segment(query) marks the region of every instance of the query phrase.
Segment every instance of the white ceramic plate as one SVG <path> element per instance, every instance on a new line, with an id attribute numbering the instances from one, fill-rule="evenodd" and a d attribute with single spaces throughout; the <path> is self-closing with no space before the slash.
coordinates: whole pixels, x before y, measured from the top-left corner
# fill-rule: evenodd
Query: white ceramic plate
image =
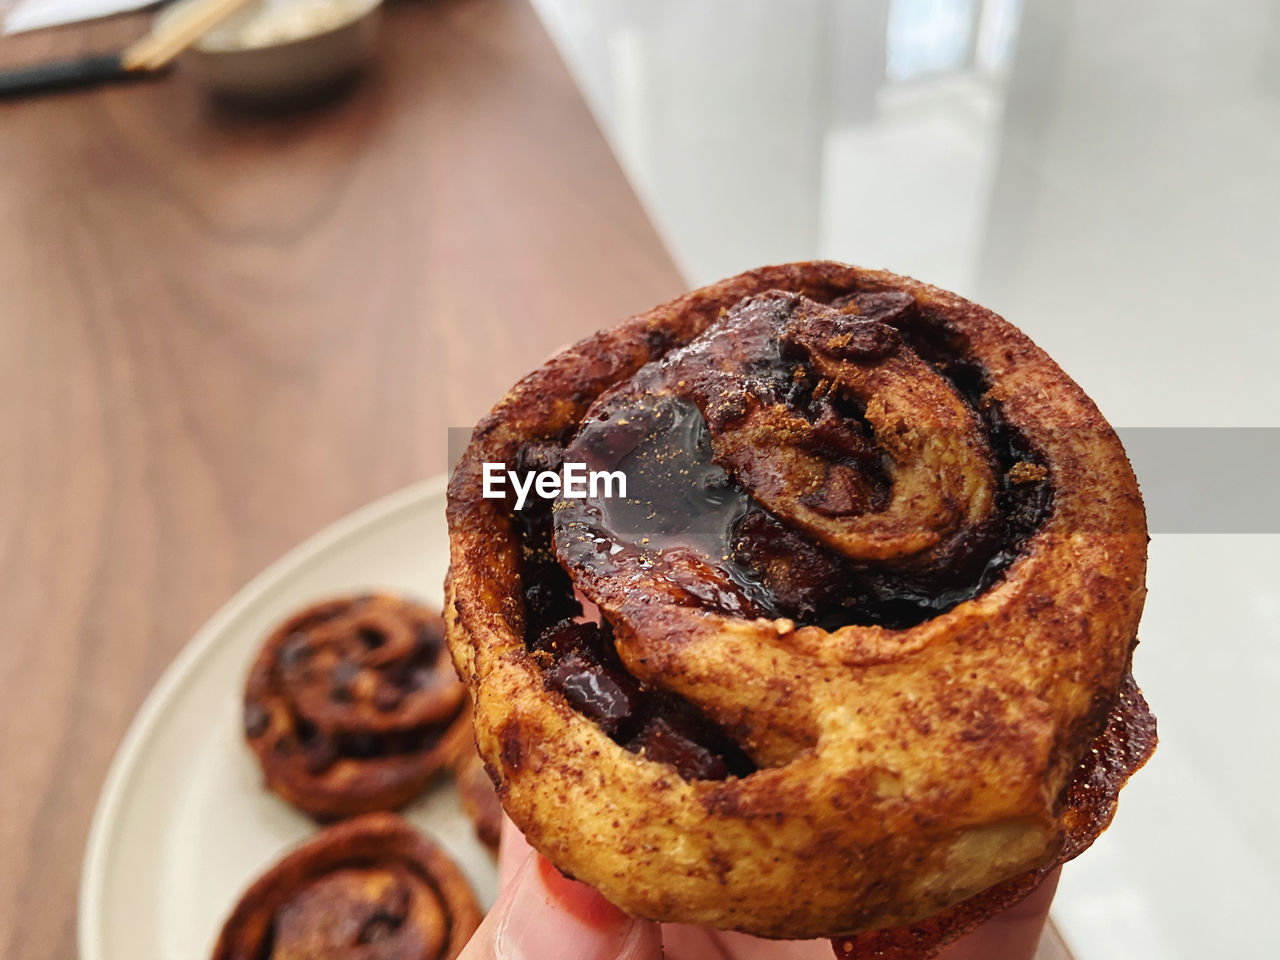
<path id="1" fill-rule="evenodd" d="M 241 738 L 240 699 L 245 674 L 261 640 L 275 623 L 299 607 L 331 594 L 387 587 L 439 605 L 448 557 L 443 478 L 437 478 L 377 501 L 312 537 L 245 586 L 198 632 L 158 682 L 136 716 L 114 760 L 101 795 L 90 832 L 80 891 L 79 936 L 80 960 L 184 960 L 208 956 L 222 922 L 247 884 L 285 851 L 316 830 L 312 822 L 263 788 L 257 764 Z M 459 807 L 452 781 L 444 779 L 405 813 L 407 817 L 451 854 L 468 875 L 483 906 L 491 905 L 496 892 L 496 867 Z"/>

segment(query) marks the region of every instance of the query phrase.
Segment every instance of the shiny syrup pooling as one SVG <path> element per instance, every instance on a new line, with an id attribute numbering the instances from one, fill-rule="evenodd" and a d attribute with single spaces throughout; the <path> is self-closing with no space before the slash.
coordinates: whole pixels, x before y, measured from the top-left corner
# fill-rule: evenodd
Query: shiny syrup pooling
<path id="1" fill-rule="evenodd" d="M 570 567 L 588 569 L 606 559 L 612 566 L 633 557 L 646 567 L 651 577 L 664 580 L 694 602 L 740 616 L 763 615 L 772 602 L 767 590 L 752 571 L 733 561 L 737 525 L 756 507 L 750 497 L 712 458 L 711 435 L 706 421 L 694 403 L 667 396 L 651 398 L 613 410 L 596 430 L 588 423 L 575 442 L 575 455 L 581 455 L 589 470 L 621 470 L 627 475 L 627 496 L 573 504 L 556 523 L 555 544 Z M 706 577 L 708 568 L 721 575 Z"/>
<path id="2" fill-rule="evenodd" d="M 686 779 L 718 779 L 755 769 L 745 752 L 686 700 L 641 686 L 616 656 L 610 626 L 576 623 L 581 608 L 555 550 L 570 567 L 607 569 L 620 559 L 637 559 L 685 601 L 736 616 L 784 617 L 830 629 L 846 625 L 914 626 L 981 594 L 999 579 L 1049 513 L 1053 500 L 1051 483 L 1012 484 L 1007 473 L 1017 462 L 1043 463 L 1039 453 L 1003 416 L 983 368 L 967 359 L 963 339 L 918 308 L 909 296 L 889 293 L 856 295 L 955 388 L 981 420 L 997 464 L 999 524 L 958 549 L 947 569 L 905 574 L 856 566 L 793 529 L 758 504 L 714 459 L 708 420 L 694 402 L 654 392 L 583 423 L 573 445 L 591 469 L 622 469 L 628 477 L 628 497 L 579 502 L 552 522 L 551 504 L 539 501 L 517 515 L 525 554 L 526 644 L 547 660 L 546 683 L 630 750 L 675 766 Z M 865 426 L 857 402 L 837 396 L 814 399 L 813 378 L 787 342 L 776 338 L 763 345 L 751 372 L 755 389 L 816 421 L 833 407 L 854 429 L 832 442 L 832 461 L 849 456 L 875 483 L 884 483 L 857 434 Z M 520 455 L 542 469 L 558 469 L 564 452 L 560 441 L 527 444 Z"/>
<path id="3" fill-rule="evenodd" d="M 1043 490 L 1003 483 L 999 492 L 1003 518 L 998 531 L 961 548 L 950 569 L 909 574 L 856 566 L 783 522 L 758 504 L 713 461 L 708 426 L 695 405 L 673 397 L 658 397 L 613 415 L 627 421 L 626 430 L 584 427 L 576 449 L 587 452 L 589 469 L 623 469 L 628 475 L 628 497 L 595 501 L 561 519 L 556 542 L 569 565 L 585 568 L 638 553 L 654 579 L 664 580 L 695 603 L 736 616 L 783 617 L 832 629 L 847 625 L 883 625 L 897 630 L 916 625 L 980 594 L 999 578 L 1018 553 L 1022 540 L 1040 524 L 1048 502 Z M 1006 441 L 998 459 L 1007 468 L 1029 456 Z"/>
<path id="4" fill-rule="evenodd" d="M 614 404 L 582 425 L 573 442 L 574 458 L 587 459 L 589 469 L 621 469 L 627 473 L 629 498 L 574 502 L 557 517 L 555 545 L 570 568 L 597 569 L 603 577 L 637 554 L 653 580 L 667 582 L 679 598 L 735 616 L 784 617 L 830 629 L 848 625 L 880 625 L 895 629 L 913 627 L 981 594 L 998 580 L 1048 514 L 1053 497 L 1050 482 L 1014 484 L 1008 474 L 1014 464 L 1043 462 L 1029 442 L 1005 421 L 984 369 L 970 360 L 963 336 L 927 314 L 904 292 L 850 294 L 833 305 L 860 310 L 857 325 L 899 336 L 952 386 L 974 412 L 990 444 L 997 480 L 995 520 L 984 527 L 964 532 L 943 566 L 907 571 L 851 562 L 775 517 L 714 462 L 708 420 L 693 402 L 655 389 Z M 857 399 L 814 392 L 817 379 L 806 363 L 803 348 L 788 334 L 784 300 L 768 325 L 746 331 L 753 359 L 741 376 L 743 388 L 766 402 L 782 404 L 811 422 L 841 425 L 820 439 L 821 450 L 833 463 L 848 462 L 872 482 L 872 497 L 888 484 Z M 632 379 L 647 386 L 661 382 L 653 363 Z M 707 335 L 669 356 L 668 363 L 705 344 Z M 882 336 L 855 345 L 875 352 Z M 706 414 L 714 421 L 722 414 L 715 408 Z"/>
<path id="5" fill-rule="evenodd" d="M 670 764 L 686 779 L 722 780 L 729 776 L 745 776 L 756 768 L 748 755 L 692 704 L 675 694 L 644 687 L 620 662 L 609 623 L 581 622 L 582 607 L 574 595 L 572 581 L 557 561 L 552 546 L 551 502 L 535 498 L 523 511 L 513 511 L 522 542 L 523 582 L 526 610 L 525 647 L 542 662 L 544 684 L 564 696 L 571 706 L 599 725 L 615 742 L 654 761 Z M 558 469 L 561 448 L 550 442 L 531 445 L 520 459 L 541 469 Z"/>

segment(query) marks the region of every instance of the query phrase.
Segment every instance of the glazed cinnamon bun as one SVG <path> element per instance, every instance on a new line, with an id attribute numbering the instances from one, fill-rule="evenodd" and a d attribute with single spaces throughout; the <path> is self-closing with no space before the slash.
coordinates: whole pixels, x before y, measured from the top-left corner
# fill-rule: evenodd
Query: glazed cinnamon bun
<path id="1" fill-rule="evenodd" d="M 447 767 L 472 734 L 466 710 L 466 690 L 455 675 L 444 640 L 442 617 L 422 606 L 384 593 L 324 601 L 304 609 L 278 626 L 266 640 L 250 672 L 244 696 L 243 721 L 245 735 L 260 764 L 269 788 L 297 807 L 321 820 L 401 807 L 416 797 L 436 774 Z"/>
<path id="2" fill-rule="evenodd" d="M 451 561 L 445 617 L 454 661 L 474 696 L 477 742 L 512 819 L 551 862 L 635 915 L 783 938 L 838 937 L 837 950 L 880 949 L 884 956 L 923 957 L 1029 892 L 1044 873 L 1086 848 L 1111 819 L 1120 787 L 1154 749 L 1154 725 L 1129 672 L 1145 588 L 1146 526 L 1141 496 L 1120 442 L 1087 396 L 1037 347 L 1002 318 L 953 294 L 892 274 L 821 262 L 761 268 L 701 289 L 577 343 L 520 381 L 477 427 L 448 488 Z M 485 495 L 485 463 L 520 471 L 565 471 L 565 464 L 626 476 L 626 495 L 564 495 L 523 505 Z"/>
<path id="3" fill-rule="evenodd" d="M 212 954 L 214 960 L 307 960 L 321 956 L 333 960 L 377 957 L 381 960 L 450 960 L 459 954 L 483 917 L 464 875 L 445 854 L 398 816 L 382 813 L 355 818 L 324 830 L 285 857 L 249 887 L 225 923 Z"/>

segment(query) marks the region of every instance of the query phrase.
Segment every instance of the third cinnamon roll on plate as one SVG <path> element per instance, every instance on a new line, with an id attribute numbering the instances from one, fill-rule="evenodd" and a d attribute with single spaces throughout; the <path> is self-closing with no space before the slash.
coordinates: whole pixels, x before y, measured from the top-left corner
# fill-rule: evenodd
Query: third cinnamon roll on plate
<path id="1" fill-rule="evenodd" d="M 380 813 L 354 818 L 320 832 L 286 855 L 248 888 L 224 924 L 212 954 L 213 960 L 307 960 L 311 958 L 382 960 L 451 960 L 459 954 L 483 916 L 464 875 L 447 855 L 405 821 L 392 814 Z"/>
<path id="2" fill-rule="evenodd" d="M 1145 587 L 1146 521 L 1136 482 L 1118 439 L 1086 395 L 1034 343 L 993 313 L 947 292 L 892 274 L 821 262 L 762 268 L 701 289 L 577 343 L 522 380 L 478 426 L 449 486 L 451 562 L 446 615 L 452 655 L 475 700 L 477 741 L 513 820 L 552 862 L 636 915 L 784 938 L 842 937 L 836 948 L 922 958 L 1029 892 L 1043 873 L 1086 848 L 1111 819 L 1120 786 L 1154 749 L 1154 725 L 1129 672 Z M 625 478 L 626 490 L 517 501 L 486 496 L 486 463 L 522 472 L 578 470 Z"/>

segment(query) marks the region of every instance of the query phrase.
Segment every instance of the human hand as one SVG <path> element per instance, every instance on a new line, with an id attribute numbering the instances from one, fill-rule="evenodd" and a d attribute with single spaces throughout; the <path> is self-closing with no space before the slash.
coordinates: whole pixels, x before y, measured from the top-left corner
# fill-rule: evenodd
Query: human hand
<path id="1" fill-rule="evenodd" d="M 548 861 L 536 854 L 509 820 L 504 822 L 499 865 L 503 894 L 457 960 L 832 960 L 834 955 L 829 940 L 771 941 L 708 928 L 658 923 L 628 917 L 588 885 L 565 879 Z M 1056 870 L 1030 897 L 950 946 L 937 960 L 1032 960 L 1057 882 Z"/>

